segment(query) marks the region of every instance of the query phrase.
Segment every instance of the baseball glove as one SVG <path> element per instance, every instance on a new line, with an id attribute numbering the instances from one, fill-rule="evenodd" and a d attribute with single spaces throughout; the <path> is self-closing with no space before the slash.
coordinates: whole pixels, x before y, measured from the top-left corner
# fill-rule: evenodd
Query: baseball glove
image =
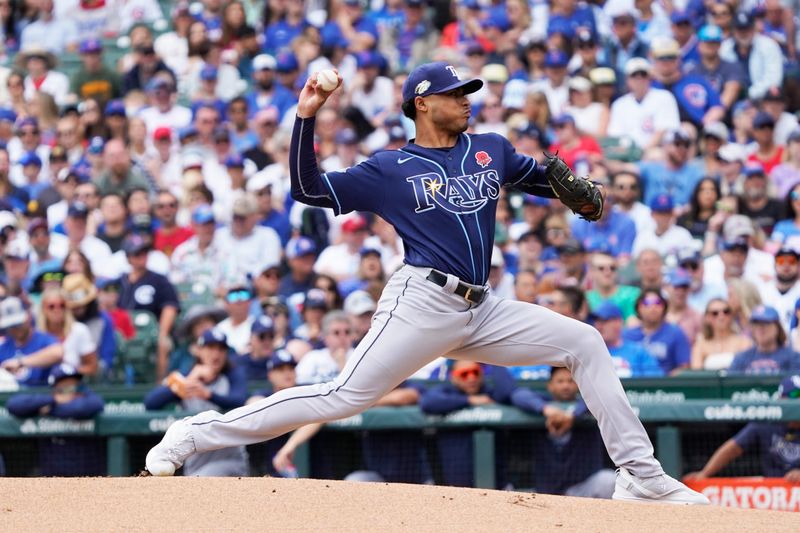
<path id="1" fill-rule="evenodd" d="M 590 221 L 598 221 L 602 215 L 604 206 L 604 201 L 600 191 L 589 179 L 576 177 L 568 166 L 557 154 L 552 155 L 545 152 L 545 175 L 552 189 L 561 202 L 580 217 Z"/>

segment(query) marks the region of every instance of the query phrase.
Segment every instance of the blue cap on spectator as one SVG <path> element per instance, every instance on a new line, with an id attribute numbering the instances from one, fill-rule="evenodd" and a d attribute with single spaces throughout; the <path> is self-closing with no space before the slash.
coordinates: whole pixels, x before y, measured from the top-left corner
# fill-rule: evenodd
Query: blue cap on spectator
<path id="1" fill-rule="evenodd" d="M 703 42 L 721 42 L 724 36 L 722 30 L 719 26 L 711 24 L 707 24 L 702 27 L 699 32 L 698 35 L 699 40 Z"/>
<path id="2" fill-rule="evenodd" d="M 101 52 L 103 48 L 102 43 L 99 39 L 90 38 L 82 41 L 79 46 L 79 53 L 84 54 L 96 53 Z"/>
<path id="3" fill-rule="evenodd" d="M 447 92 L 459 88 L 463 88 L 466 95 L 477 91 L 484 85 L 480 79 L 461 80 L 455 68 L 446 62 L 435 62 L 421 65 L 413 70 L 409 75 L 403 85 L 402 91 L 403 101 L 408 101 L 418 96 L 425 96 Z"/>
<path id="4" fill-rule="evenodd" d="M 309 290 L 306 295 L 303 305 L 303 309 L 309 309 L 313 308 L 322 309 L 327 309 L 328 306 L 324 291 L 320 289 L 315 288 Z"/>
<path id="5" fill-rule="evenodd" d="M 279 367 L 287 365 L 294 367 L 296 367 L 297 363 L 290 353 L 284 349 L 280 349 L 275 352 L 269 359 L 267 363 L 267 371 L 272 370 Z"/>
<path id="6" fill-rule="evenodd" d="M 244 158 L 239 154 L 234 153 L 227 156 L 225 159 L 224 163 L 227 168 L 235 167 L 236 168 L 244 168 Z"/>
<path id="7" fill-rule="evenodd" d="M 478 0 L 461 0 L 460 2 L 461 6 L 462 6 L 468 9 L 473 9 L 475 10 L 482 9 Z"/>
<path id="8" fill-rule="evenodd" d="M 469 56 L 472 55 L 484 55 L 487 53 L 483 47 L 479 42 L 474 40 L 471 40 L 466 42 L 463 46 L 465 55 Z"/>
<path id="9" fill-rule="evenodd" d="M 116 278 L 100 277 L 95 280 L 96 287 L 100 290 L 104 290 L 109 287 L 119 287 L 121 284 L 121 278 Z"/>
<path id="10" fill-rule="evenodd" d="M 207 346 L 214 345 L 228 347 L 226 335 L 223 332 L 216 328 L 211 328 L 203 333 L 196 343 L 200 346 Z"/>
<path id="11" fill-rule="evenodd" d="M 761 323 L 774 322 L 779 322 L 780 318 L 776 309 L 770 306 L 760 305 L 754 308 L 751 314 L 750 322 L 757 322 Z"/>
<path id="12" fill-rule="evenodd" d="M 306 255 L 314 255 L 317 251 L 317 247 L 313 240 L 303 236 L 301 236 L 290 239 L 286 246 L 286 256 L 290 259 Z"/>
<path id="13" fill-rule="evenodd" d="M 272 319 L 267 315 L 262 315 L 253 321 L 251 328 L 251 335 L 260 335 L 266 333 L 274 333 L 274 324 Z"/>
<path id="14" fill-rule="evenodd" d="M 99 136 L 94 136 L 90 141 L 88 147 L 88 152 L 92 154 L 97 155 L 103 153 L 105 142 L 103 138 Z"/>
<path id="15" fill-rule="evenodd" d="M 743 169 L 743 174 L 747 177 L 757 176 L 766 177 L 766 173 L 764 168 L 761 164 L 756 162 L 752 162 L 747 164 Z"/>
<path id="16" fill-rule="evenodd" d="M 16 129 L 20 129 L 26 126 L 31 126 L 37 129 L 39 128 L 38 120 L 34 117 L 24 117 L 19 120 L 16 125 Z"/>
<path id="17" fill-rule="evenodd" d="M 547 33 L 549 37 L 555 34 L 560 34 L 568 37 L 573 34 L 573 28 L 569 20 L 562 18 L 551 18 L 548 23 L 547 28 Z"/>
<path id="18" fill-rule="evenodd" d="M 682 265 L 688 262 L 699 263 L 702 258 L 700 251 L 694 248 L 684 248 L 679 250 L 677 254 L 677 261 L 678 265 Z"/>
<path id="19" fill-rule="evenodd" d="M 162 76 L 155 76 L 146 84 L 145 89 L 147 91 L 154 91 L 160 89 L 171 89 L 172 85 L 169 80 L 168 80 Z"/>
<path id="20" fill-rule="evenodd" d="M 365 246 L 360 249 L 359 253 L 361 257 L 363 257 L 372 254 L 372 255 L 376 255 L 380 258 L 382 254 L 381 251 L 377 248 L 369 246 Z"/>
<path id="21" fill-rule="evenodd" d="M 567 66 L 569 59 L 563 51 L 559 50 L 551 50 L 545 55 L 545 59 L 544 66 L 547 68 L 564 68 Z"/>
<path id="22" fill-rule="evenodd" d="M 359 143 L 358 137 L 355 131 L 350 128 L 346 128 L 338 131 L 335 136 L 335 141 L 337 144 L 350 145 L 355 145 Z"/>
<path id="23" fill-rule="evenodd" d="M 594 32 L 590 28 L 580 27 L 576 32 L 575 39 L 578 44 L 597 44 L 598 39 Z"/>
<path id="24" fill-rule="evenodd" d="M 564 113 L 556 116 L 552 120 L 552 124 L 554 127 L 558 127 L 562 126 L 566 124 L 570 124 L 575 125 L 575 121 L 572 115 Z"/>
<path id="25" fill-rule="evenodd" d="M 149 250 L 151 246 L 149 240 L 146 239 L 141 235 L 137 233 L 133 233 L 127 237 L 123 243 L 123 249 L 126 255 L 134 255 L 145 250 Z"/>
<path id="26" fill-rule="evenodd" d="M 38 155 L 34 152 L 30 151 L 23 154 L 18 161 L 21 166 L 34 165 L 40 167 L 42 166 L 42 162 Z"/>
<path id="27" fill-rule="evenodd" d="M 745 250 L 749 249 L 749 242 L 747 236 L 738 236 L 731 239 L 727 239 L 722 241 L 721 246 L 722 250 L 727 251 L 738 249 Z"/>
<path id="28" fill-rule="evenodd" d="M 775 121 L 772 116 L 767 113 L 763 111 L 759 111 L 753 120 L 753 128 L 756 129 L 768 127 L 773 129 L 775 126 Z"/>
<path id="29" fill-rule="evenodd" d="M 671 14 L 670 19 L 673 24 L 679 24 L 687 22 L 691 22 L 691 18 L 690 14 L 686 11 L 676 10 Z"/>
<path id="30" fill-rule="evenodd" d="M 378 52 L 367 50 L 369 51 L 365 51 L 359 52 L 356 56 L 357 67 L 361 69 L 368 68 L 380 68 L 383 62 L 383 58 L 381 56 Z"/>
<path id="31" fill-rule="evenodd" d="M 203 224 L 215 222 L 215 217 L 212 209 L 210 205 L 205 204 L 201 204 L 196 207 L 192 212 L 192 222 L 198 224 Z"/>
<path id="32" fill-rule="evenodd" d="M 66 363 L 62 363 L 52 368 L 48 377 L 48 383 L 51 387 L 60 381 L 67 378 L 82 378 L 82 374 L 74 367 Z"/>
<path id="33" fill-rule="evenodd" d="M 68 208 L 67 214 L 69 217 L 80 218 L 87 218 L 89 213 L 89 209 L 85 203 L 78 201 L 71 204 Z"/>
<path id="34" fill-rule="evenodd" d="M 196 136 L 198 135 L 198 131 L 194 125 L 189 125 L 183 128 L 178 131 L 178 135 L 179 141 L 183 141 L 190 137 Z"/>
<path id="35" fill-rule="evenodd" d="M 207 64 L 203 66 L 200 72 L 200 78 L 205 81 L 217 80 L 218 76 L 218 68 L 212 65 Z"/>
<path id="36" fill-rule="evenodd" d="M 739 29 L 746 29 L 753 28 L 755 23 L 752 17 L 748 14 L 744 12 L 740 11 L 735 15 L 734 20 L 734 28 Z"/>
<path id="37" fill-rule="evenodd" d="M 276 71 L 279 73 L 286 73 L 295 71 L 299 69 L 299 63 L 296 55 L 290 52 L 285 52 L 279 54 L 276 58 Z"/>
<path id="38" fill-rule="evenodd" d="M 673 269 L 668 278 L 668 282 L 670 286 L 677 287 L 687 287 L 691 285 L 691 277 L 687 271 L 681 268 Z"/>
<path id="39" fill-rule="evenodd" d="M 601 320 L 622 319 L 623 317 L 621 310 L 613 301 L 604 301 L 593 310 L 591 314 L 595 320 Z"/>
<path id="40" fill-rule="evenodd" d="M 504 11 L 491 11 L 488 17 L 486 17 L 481 23 L 482 28 L 496 28 L 502 31 L 507 31 L 510 27 L 510 22 Z"/>
<path id="41" fill-rule="evenodd" d="M 10 108 L 0 107 L 0 121 L 4 121 L 8 122 L 15 123 L 17 119 L 17 115 L 14 110 Z"/>
<path id="42" fill-rule="evenodd" d="M 515 130 L 518 136 L 537 140 L 539 144 L 543 146 L 547 144 L 544 133 L 542 131 L 535 123 L 529 122 L 527 125 L 519 129 Z"/>
<path id="43" fill-rule="evenodd" d="M 104 114 L 106 117 L 111 116 L 126 116 L 126 111 L 124 103 L 120 100 L 110 100 L 105 107 Z"/>
<path id="44" fill-rule="evenodd" d="M 550 207 L 550 199 L 530 194 L 525 194 L 523 197 L 523 205 L 527 205 L 543 207 Z"/>
<path id="45" fill-rule="evenodd" d="M 671 196 L 664 194 L 660 194 L 655 197 L 650 201 L 648 206 L 652 211 L 657 212 L 672 212 L 674 208 L 674 203 Z"/>
<path id="46" fill-rule="evenodd" d="M 734 117 L 737 116 L 743 112 L 753 108 L 753 103 L 748 99 L 738 101 L 733 105 L 732 110 L 732 114 Z"/>
<path id="47" fill-rule="evenodd" d="M 796 398 L 800 397 L 800 375 L 792 375 L 784 378 L 779 385 L 778 392 L 779 397 L 784 398 Z"/>

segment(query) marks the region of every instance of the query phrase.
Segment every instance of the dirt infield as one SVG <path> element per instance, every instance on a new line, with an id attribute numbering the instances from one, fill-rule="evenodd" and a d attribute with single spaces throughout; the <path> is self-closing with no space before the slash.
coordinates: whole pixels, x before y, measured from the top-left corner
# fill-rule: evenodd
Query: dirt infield
<path id="1" fill-rule="evenodd" d="M 529 532 L 533 531 L 628 532 L 726 532 L 738 531 L 779 533 L 800 531 L 800 515 L 792 513 L 625 503 L 508 492 L 428 486 L 352 483 L 338 481 L 290 480 L 263 478 L 150 478 L 0 479 L 0 532 L 51 531 L 237 531 L 367 531 L 424 531 Z"/>

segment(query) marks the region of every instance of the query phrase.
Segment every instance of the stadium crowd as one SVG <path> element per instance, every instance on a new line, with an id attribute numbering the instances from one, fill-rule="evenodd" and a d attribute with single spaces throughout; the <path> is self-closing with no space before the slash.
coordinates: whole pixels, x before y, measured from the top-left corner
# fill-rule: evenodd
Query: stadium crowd
<path id="1" fill-rule="evenodd" d="M 556 200 L 500 192 L 489 282 L 495 294 L 541 305 L 596 326 L 609 347 L 620 377 L 669 376 L 692 370 L 721 370 L 749 375 L 800 371 L 800 143 L 796 0 L 612 0 L 588 3 L 571 0 L 331 0 L 204 0 L 192 3 L 149 0 L 0 0 L 0 207 L 2 368 L 23 387 L 68 381 L 74 394 L 76 375 L 95 383 L 147 381 L 160 384 L 144 400 L 149 409 L 180 402 L 185 409 L 229 409 L 248 401 L 247 380 L 269 380 L 273 389 L 333 379 L 367 329 L 386 279 L 403 263 L 403 247 L 392 227 L 375 215 L 354 213 L 342 216 L 294 202 L 290 195 L 288 151 L 297 95 L 308 77 L 325 68 L 337 68 L 345 81 L 316 119 L 316 147 L 320 169 L 329 172 L 358 164 L 375 151 L 400 148 L 414 137 L 413 122 L 402 114 L 400 88 L 410 68 L 433 59 L 449 62 L 465 77 L 481 77 L 486 86 L 469 97 L 474 111 L 470 132 L 507 135 L 517 150 L 541 160 L 544 150 L 557 151 L 575 171 L 603 186 L 607 209 L 597 224 L 578 219 Z M 419 404 L 430 413 L 497 401 L 546 415 L 551 433 L 564 435 L 574 415 L 512 391 L 514 378 L 556 380 L 548 397 L 574 401 L 576 392 L 548 367 L 494 369 L 440 360 L 413 377 L 453 383 L 425 391 L 410 385 L 390 394 L 385 405 Z M 151 316 L 154 367 L 140 376 L 128 362 L 144 316 Z M 206 473 L 224 463 L 232 476 L 244 455 L 229 449 L 224 457 L 187 466 L 187 470 Z M 296 440 L 275 445 L 276 466 L 289 467 Z M 494 375 L 491 391 L 482 389 L 485 375 Z M 28 412 L 51 412 L 50 403 Z"/>

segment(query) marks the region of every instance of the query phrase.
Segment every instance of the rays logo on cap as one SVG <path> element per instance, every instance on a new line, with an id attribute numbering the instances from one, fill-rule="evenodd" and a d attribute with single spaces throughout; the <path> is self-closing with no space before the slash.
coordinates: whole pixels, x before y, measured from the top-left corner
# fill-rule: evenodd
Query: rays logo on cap
<path id="1" fill-rule="evenodd" d="M 420 95 L 424 93 L 430 88 L 431 84 L 432 83 L 428 80 L 423 80 L 416 86 L 415 91 L 416 94 Z"/>

